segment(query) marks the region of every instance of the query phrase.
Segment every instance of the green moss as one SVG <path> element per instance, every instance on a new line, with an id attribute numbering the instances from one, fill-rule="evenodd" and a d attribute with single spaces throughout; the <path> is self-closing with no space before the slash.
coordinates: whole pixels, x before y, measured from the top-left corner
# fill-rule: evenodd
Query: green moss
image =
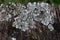
<path id="1" fill-rule="evenodd" d="M 60 4 L 60 0 L 54 0 L 52 1 L 56 4 Z"/>
<path id="2" fill-rule="evenodd" d="M 12 2 L 19 2 L 23 3 L 32 2 L 42 1 L 46 1 L 44 2 L 48 1 L 58 4 L 60 4 L 60 0 L 0 0 L 0 3 L 7 2 L 5 3 Z"/>
<path id="3" fill-rule="evenodd" d="M 32 36 L 33 36 L 30 32 L 30 35 L 29 33 L 27 37 L 32 40 Z"/>
<path id="4" fill-rule="evenodd" d="M 60 4 L 60 0 L 0 0 L 0 4 L 3 3 L 7 3 L 12 2 L 19 3 L 19 2 L 23 4 L 27 4 L 29 2 L 34 2 L 43 1 L 49 3 L 54 3 L 56 7 L 57 6 Z"/>
<path id="5" fill-rule="evenodd" d="M 5 0 L 0 0 L 0 5 L 2 2 L 3 4 Z"/>

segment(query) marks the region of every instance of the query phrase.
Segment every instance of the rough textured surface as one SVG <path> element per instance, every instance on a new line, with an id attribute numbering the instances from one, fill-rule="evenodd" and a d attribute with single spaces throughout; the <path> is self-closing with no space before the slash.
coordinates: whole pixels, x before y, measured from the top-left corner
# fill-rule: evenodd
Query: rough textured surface
<path id="1" fill-rule="evenodd" d="M 35 24 L 36 22 L 34 21 L 36 21 L 43 24 L 43 25 L 48 26 L 50 24 L 53 24 L 54 23 L 53 20 L 54 22 L 53 18 L 54 14 L 53 16 L 54 12 L 55 11 L 51 12 L 51 8 L 48 6 L 51 6 L 47 3 L 41 2 L 42 3 L 37 2 L 39 3 L 34 2 L 34 3 L 29 2 L 27 5 L 24 5 L 19 3 L 17 4 L 13 3 L 5 4 L 7 5 L 1 4 L 0 9 L 1 10 L 0 15 L 0 21 L 9 21 L 14 20 L 12 26 L 22 30 L 23 31 L 28 30 L 30 28 L 36 28 Z M 48 28 L 49 28 L 50 27 L 48 27 Z M 51 28 L 52 28 L 52 27 L 51 26 Z"/>
<path id="2" fill-rule="evenodd" d="M 55 9 L 53 4 L 47 4 L 47 3 L 36 3 L 35 1 L 34 3 L 31 4 L 31 3 L 29 3 L 25 6 L 23 4 L 20 4 L 20 3 L 16 4 L 15 3 L 9 3 L 9 4 L 6 4 L 4 5 L 4 4 L 2 4 L 0 5 L 0 13 L 1 15 L 0 15 L 0 40 L 14 40 L 15 39 L 15 40 L 60 40 L 60 32 L 58 32 L 60 30 L 59 28 L 60 28 L 60 21 L 59 21 L 60 20 L 59 18 L 60 17 L 59 15 L 57 16 L 57 13 L 59 14 L 59 12 L 58 11 L 60 11 L 59 8 L 57 9 Z M 28 22 L 31 22 L 29 26 L 27 25 L 26 21 Z M 47 20 L 47 22 L 49 22 L 49 23 L 47 23 L 47 25 L 43 19 Z M 16 24 L 15 25 L 13 25 L 13 22 L 16 22 Z M 28 21 L 26 20 L 26 17 L 27 19 L 30 19 Z M 37 5 L 37 9 L 36 9 L 36 5 Z M 34 20 L 32 20 L 33 18 L 34 17 Z M 44 21 L 44 23 L 41 22 Z M 52 25 L 53 27 L 50 27 Z M 37 12 L 37 14 L 35 14 Z M 44 14 L 43 16 L 42 14 Z M 51 20 L 50 18 L 52 18 Z M 54 20 L 53 18 L 55 18 Z M 41 19 L 40 21 L 39 19 Z M 20 24 L 20 22 L 22 23 Z M 19 26 L 18 28 L 17 26 Z M 35 28 L 33 26 L 35 26 Z M 38 11 L 37 10 L 38 9 Z M 41 14 L 41 13 L 43 13 Z M 34 16 L 32 17 L 32 16 Z M 37 17 L 37 16 L 39 16 Z M 45 16 L 47 16 L 45 17 Z M 55 20 L 57 20 L 55 21 Z M 33 22 L 35 22 L 33 23 Z M 21 25 L 21 24 L 23 24 Z M 15 25 L 17 25 L 15 26 Z M 31 26 L 31 25 L 33 25 Z M 25 30 L 25 29 L 27 29 Z M 41 7 L 42 6 L 42 7 Z M 45 6 L 46 6 L 46 7 Z M 48 11 L 49 11 L 49 12 Z M 46 13 L 46 14 L 45 14 Z M 32 15 L 33 14 L 33 15 Z M 40 15 L 39 14 L 40 14 Z M 42 15 L 42 16 L 41 15 Z M 44 17 L 43 17 L 44 16 Z M 50 16 L 50 17 L 49 17 Z M 56 16 L 57 16 L 57 17 Z M 28 18 L 27 18 L 28 17 Z M 47 17 L 48 17 L 48 18 Z M 31 19 L 30 18 L 31 18 Z M 42 18 L 42 19 L 41 18 Z M 46 18 L 46 19 L 45 18 Z M 48 19 L 49 19 L 49 20 Z M 42 21 L 41 21 L 42 20 Z M 53 20 L 53 21 L 52 20 Z M 46 24 L 46 25 L 45 24 Z M 12 25 L 13 25 L 13 26 Z M 29 27 L 30 26 L 30 27 Z M 29 28 L 28 27 L 29 27 Z M 53 28 L 54 27 L 54 28 Z M 28 30 L 29 29 L 29 30 Z M 54 30 L 53 29 L 54 29 Z M 22 31 L 23 30 L 23 31 Z"/>

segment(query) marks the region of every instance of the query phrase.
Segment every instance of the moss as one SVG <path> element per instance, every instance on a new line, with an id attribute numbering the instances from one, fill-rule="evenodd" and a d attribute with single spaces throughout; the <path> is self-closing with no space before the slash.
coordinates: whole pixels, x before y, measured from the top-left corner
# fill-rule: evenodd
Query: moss
<path id="1" fill-rule="evenodd" d="M 57 5 L 60 4 L 60 0 L 0 0 L 0 4 L 3 3 L 13 2 L 18 3 L 19 2 L 25 4 L 29 2 L 35 2 L 42 1 L 50 3 L 53 3 Z"/>
<path id="2" fill-rule="evenodd" d="M 30 33 L 31 34 L 28 34 L 27 38 L 31 39 L 32 40 L 32 36 L 34 36 Z"/>

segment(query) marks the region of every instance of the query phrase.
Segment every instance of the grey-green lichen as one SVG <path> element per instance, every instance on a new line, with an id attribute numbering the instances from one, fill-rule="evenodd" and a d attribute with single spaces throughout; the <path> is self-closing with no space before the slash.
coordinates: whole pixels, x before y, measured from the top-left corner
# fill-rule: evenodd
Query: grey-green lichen
<path id="1" fill-rule="evenodd" d="M 29 29 L 30 28 L 36 28 L 35 24 L 36 22 L 35 21 L 39 22 L 46 26 L 49 26 L 47 25 L 51 24 L 52 20 L 53 22 L 52 18 L 51 13 L 51 8 L 50 8 L 48 3 L 40 2 L 42 3 L 36 2 L 33 3 L 29 2 L 26 6 L 22 4 L 18 3 L 18 4 L 13 3 L 9 3 L 8 5 L 1 4 L 0 9 L 1 10 L 0 15 L 0 21 L 4 21 L 4 20 L 8 21 L 12 20 L 12 18 L 15 20 L 12 25 L 12 26 L 22 30 L 23 31 L 25 31 Z"/>

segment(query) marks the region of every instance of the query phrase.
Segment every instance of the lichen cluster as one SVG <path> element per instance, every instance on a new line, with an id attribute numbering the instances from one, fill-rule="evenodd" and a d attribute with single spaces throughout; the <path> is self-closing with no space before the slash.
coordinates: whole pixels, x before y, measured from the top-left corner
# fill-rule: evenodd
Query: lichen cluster
<path id="1" fill-rule="evenodd" d="M 49 24 L 53 24 L 51 23 L 52 20 L 51 18 L 53 17 L 51 16 L 51 10 L 48 3 L 44 3 L 44 2 L 42 2 L 40 3 L 38 2 L 37 4 L 36 2 L 32 3 L 29 2 L 27 5 L 24 5 L 19 3 L 19 4 L 15 4 L 15 3 L 9 3 L 8 5 L 2 6 L 3 4 L 0 6 L 1 9 L 3 9 L 0 13 L 1 15 L 0 15 L 0 21 L 3 21 L 6 20 L 6 21 L 9 21 L 12 20 L 12 17 L 14 21 L 12 25 L 12 26 L 22 30 L 22 31 L 25 31 L 28 30 L 29 28 L 36 28 L 35 23 L 36 23 L 36 21 L 42 23 L 43 25 L 48 26 Z M 4 7 L 2 8 L 2 7 Z M 5 9 L 4 9 L 5 8 Z"/>

